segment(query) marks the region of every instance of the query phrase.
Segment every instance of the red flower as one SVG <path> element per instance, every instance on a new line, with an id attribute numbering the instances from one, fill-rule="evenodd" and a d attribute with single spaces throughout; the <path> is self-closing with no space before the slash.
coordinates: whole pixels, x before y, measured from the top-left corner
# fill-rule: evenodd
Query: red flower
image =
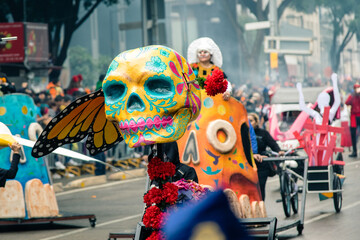
<path id="1" fill-rule="evenodd" d="M 143 222 L 146 228 L 160 229 L 161 225 L 161 221 L 163 213 L 161 211 L 159 207 L 155 206 L 151 206 L 147 208 L 145 213 L 143 217 Z"/>
<path id="2" fill-rule="evenodd" d="M 161 231 L 153 231 L 151 235 L 146 239 L 148 240 L 163 240 L 165 239 Z"/>
<path id="3" fill-rule="evenodd" d="M 144 196 L 144 202 L 148 206 L 142 220 L 146 228 L 151 228 L 154 230 L 151 235 L 148 239 L 152 240 L 165 239 L 160 231 L 156 231 L 163 225 L 165 220 L 163 211 L 169 205 L 173 204 L 177 201 L 178 195 L 178 188 L 175 184 L 169 183 L 159 184 L 161 189 L 155 187 L 149 190 Z M 174 175 L 176 167 L 173 163 L 169 162 L 163 162 L 160 158 L 156 157 L 151 159 L 148 165 L 148 175 L 151 180 L 165 180 L 170 177 Z"/>
<path id="4" fill-rule="evenodd" d="M 156 157 L 155 157 L 149 161 L 148 170 L 149 177 L 152 181 L 153 180 L 157 178 L 160 178 L 164 180 L 168 177 L 172 177 L 175 173 L 176 166 L 173 163 L 169 162 L 163 162 L 160 158 Z"/>
<path id="5" fill-rule="evenodd" d="M 165 199 L 165 202 L 170 204 L 174 204 L 176 201 L 178 197 L 178 187 L 172 183 L 168 182 L 163 185 L 163 199 Z"/>
<path id="6" fill-rule="evenodd" d="M 161 189 L 157 188 L 158 187 L 154 187 L 148 191 L 144 196 L 144 203 L 148 206 L 149 206 L 155 203 L 155 204 L 159 204 L 162 200 L 163 198 L 162 194 L 163 194 Z"/>
<path id="7" fill-rule="evenodd" d="M 194 64 L 191 64 L 192 69 L 198 69 L 199 67 L 197 63 L 192 63 Z"/>
<path id="8" fill-rule="evenodd" d="M 212 74 L 206 77 L 205 86 L 206 93 L 210 96 L 215 96 L 216 94 L 223 93 L 226 91 L 228 83 L 227 80 L 224 79 L 224 75 L 222 71 L 219 69 L 215 68 L 212 72 Z"/>

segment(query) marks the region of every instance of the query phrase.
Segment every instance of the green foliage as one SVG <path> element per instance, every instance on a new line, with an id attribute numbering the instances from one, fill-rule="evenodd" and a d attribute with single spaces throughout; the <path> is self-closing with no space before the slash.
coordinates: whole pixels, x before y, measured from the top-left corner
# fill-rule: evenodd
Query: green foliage
<path id="1" fill-rule="evenodd" d="M 100 56 L 97 62 L 95 63 L 99 74 L 106 74 L 109 66 L 112 61 L 112 58 L 108 56 L 102 56 L 104 55 Z"/>
<path id="2" fill-rule="evenodd" d="M 83 78 L 83 85 L 90 88 L 95 85 L 99 78 L 99 74 L 106 74 L 108 68 L 112 60 L 111 57 L 107 56 L 101 55 L 98 60 L 93 59 L 90 53 L 86 48 L 80 46 L 77 46 L 69 48 L 69 60 L 71 72 L 71 76 L 79 74 L 82 74 Z"/>
<path id="3" fill-rule="evenodd" d="M 202 77 L 199 77 L 195 79 L 198 83 L 201 88 L 204 89 L 204 87 L 206 79 Z"/>
<path id="4" fill-rule="evenodd" d="M 93 60 L 92 57 L 88 51 L 84 48 L 80 46 L 77 46 L 69 48 L 69 60 L 71 72 L 71 76 L 79 74 L 82 74 L 83 78 L 83 86 L 91 87 L 97 80 L 96 68 Z"/>

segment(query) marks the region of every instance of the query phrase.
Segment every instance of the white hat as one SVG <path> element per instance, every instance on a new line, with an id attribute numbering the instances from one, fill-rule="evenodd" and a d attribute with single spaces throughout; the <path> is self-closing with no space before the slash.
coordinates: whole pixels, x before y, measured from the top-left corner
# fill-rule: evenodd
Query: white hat
<path id="1" fill-rule="evenodd" d="M 207 37 L 202 37 L 204 38 L 199 38 L 195 40 L 189 45 L 187 55 L 187 60 L 190 64 L 199 62 L 198 56 L 198 52 L 202 50 L 205 50 L 209 52 L 212 56 L 211 55 L 211 60 L 215 66 L 221 68 L 223 61 L 221 52 L 219 48 L 216 44 L 212 39 Z"/>

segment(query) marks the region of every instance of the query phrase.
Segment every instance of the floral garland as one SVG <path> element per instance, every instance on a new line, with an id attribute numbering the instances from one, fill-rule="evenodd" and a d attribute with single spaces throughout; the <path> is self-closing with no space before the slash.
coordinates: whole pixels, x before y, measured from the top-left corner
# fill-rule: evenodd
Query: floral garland
<path id="1" fill-rule="evenodd" d="M 148 172 L 150 180 L 157 180 L 161 179 L 162 180 L 166 180 L 167 178 L 171 177 L 175 174 L 175 170 L 176 168 L 174 164 L 170 162 L 163 162 L 160 158 L 156 157 L 154 157 L 150 162 L 148 166 Z"/>
<path id="2" fill-rule="evenodd" d="M 178 198 L 178 187 L 171 182 L 167 182 L 175 173 L 176 166 L 170 162 L 163 162 L 159 157 L 155 157 L 150 160 L 148 167 L 148 174 L 151 181 L 155 181 L 158 183 L 158 187 L 154 187 L 149 190 L 144 196 L 144 202 L 147 207 L 145 213 L 143 217 L 143 223 L 145 227 L 151 229 L 153 233 L 146 240 L 160 240 L 164 239 L 164 236 L 160 229 L 165 216 L 165 212 L 168 207 L 176 202 Z"/>
<path id="3" fill-rule="evenodd" d="M 178 187 L 178 203 L 182 203 L 186 202 L 197 201 L 199 200 L 208 194 L 210 190 L 208 188 L 204 187 L 193 181 L 189 180 L 182 179 L 173 183 Z"/>
<path id="4" fill-rule="evenodd" d="M 224 77 L 224 73 L 219 69 L 214 69 L 212 72 L 212 74 L 207 76 L 205 83 L 205 89 L 206 93 L 210 96 L 215 96 L 216 94 L 223 93 L 226 91 L 228 83 L 226 79 Z"/>

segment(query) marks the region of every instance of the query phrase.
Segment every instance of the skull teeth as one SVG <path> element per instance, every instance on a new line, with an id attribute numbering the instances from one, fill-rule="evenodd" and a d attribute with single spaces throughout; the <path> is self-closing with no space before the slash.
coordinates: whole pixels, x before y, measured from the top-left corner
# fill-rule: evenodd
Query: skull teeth
<path id="1" fill-rule="evenodd" d="M 158 116 L 153 117 L 155 118 L 147 118 L 146 120 L 142 118 L 139 118 L 136 122 L 134 119 L 122 121 L 120 121 L 119 126 L 121 131 L 126 134 L 131 134 L 136 133 L 139 131 L 144 131 L 145 129 L 146 128 L 150 130 L 154 128 L 158 130 L 162 128 L 166 128 L 167 125 L 172 126 L 173 122 L 173 120 L 171 116 L 166 116 L 162 117 Z"/>

